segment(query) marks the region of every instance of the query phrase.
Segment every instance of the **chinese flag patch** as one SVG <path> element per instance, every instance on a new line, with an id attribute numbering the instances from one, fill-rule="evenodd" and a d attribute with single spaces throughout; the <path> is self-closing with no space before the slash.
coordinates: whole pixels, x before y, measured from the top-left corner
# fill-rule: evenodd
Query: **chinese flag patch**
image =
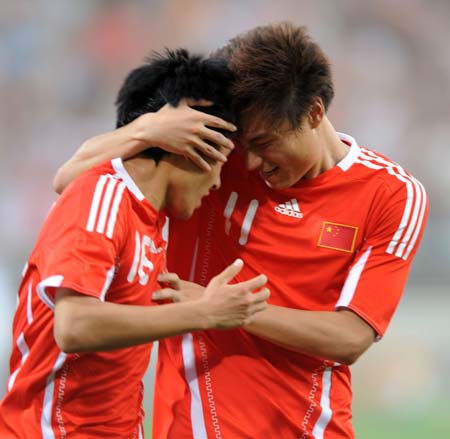
<path id="1" fill-rule="evenodd" d="M 328 222 L 323 222 L 321 232 L 317 246 L 328 248 L 346 252 L 353 253 L 358 231 L 358 227 Z"/>

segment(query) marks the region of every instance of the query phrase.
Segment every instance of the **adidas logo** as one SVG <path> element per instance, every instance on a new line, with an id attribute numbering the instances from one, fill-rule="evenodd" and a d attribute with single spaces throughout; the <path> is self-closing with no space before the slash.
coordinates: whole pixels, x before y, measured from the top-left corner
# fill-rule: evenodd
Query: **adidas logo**
<path id="1" fill-rule="evenodd" d="M 300 210 L 298 203 L 296 199 L 292 199 L 288 201 L 275 206 L 275 211 L 283 215 L 284 215 L 297 218 L 303 218 L 303 214 Z"/>

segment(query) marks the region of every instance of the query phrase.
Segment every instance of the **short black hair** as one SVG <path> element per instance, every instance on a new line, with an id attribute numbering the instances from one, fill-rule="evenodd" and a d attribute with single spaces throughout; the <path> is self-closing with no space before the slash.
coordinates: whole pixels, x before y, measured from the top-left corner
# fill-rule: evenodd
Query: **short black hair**
<path id="1" fill-rule="evenodd" d="M 119 92 L 116 100 L 117 114 L 117 128 L 126 125 L 145 113 L 157 111 L 167 103 L 176 107 L 183 98 L 204 99 L 214 102 L 214 106 L 194 107 L 198 110 L 217 116 L 227 121 L 234 123 L 235 117 L 231 109 L 231 99 L 228 92 L 234 77 L 225 60 L 216 58 L 208 58 L 198 55 L 192 55 L 185 49 L 180 48 L 175 50 L 166 49 L 164 53 L 155 52 L 147 59 L 145 64 L 131 71 L 125 80 Z M 146 155 L 154 159 L 158 162 L 165 152 L 158 147 L 147 149 Z M 232 133 L 228 131 L 217 130 L 228 137 L 232 137 Z"/>
<path id="2" fill-rule="evenodd" d="M 308 113 L 314 98 L 320 97 L 326 110 L 332 101 L 334 94 L 330 62 L 318 44 L 312 40 L 305 27 L 293 25 L 290 21 L 257 27 L 230 40 L 228 44 L 214 53 L 213 56 L 222 57 L 227 60 L 236 77 L 231 90 L 235 110 L 238 114 L 262 111 L 274 126 L 287 119 L 292 128 L 298 128 L 303 117 Z"/>

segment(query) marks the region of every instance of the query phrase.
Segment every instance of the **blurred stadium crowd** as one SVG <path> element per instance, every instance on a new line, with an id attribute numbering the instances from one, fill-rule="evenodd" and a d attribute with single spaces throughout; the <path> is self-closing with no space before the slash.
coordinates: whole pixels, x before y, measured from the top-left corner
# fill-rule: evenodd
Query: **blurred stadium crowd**
<path id="1" fill-rule="evenodd" d="M 448 45 L 450 38 L 450 2 L 446 0 L 378 0 L 371 2 L 322 0 L 313 2 L 306 0 L 228 0 L 134 0 L 50 1 L 0 0 L 0 209 L 1 213 L 0 246 L 0 398 L 3 394 L 10 343 L 10 327 L 21 269 L 32 246 L 41 223 L 56 196 L 51 189 L 52 178 L 58 166 L 68 159 L 85 138 L 113 128 L 115 94 L 126 73 L 140 62 L 151 50 L 166 47 L 185 46 L 196 51 L 208 53 L 237 33 L 263 23 L 288 19 L 298 24 L 306 24 L 310 32 L 330 56 L 335 74 L 336 98 L 330 109 L 330 118 L 336 128 L 355 137 L 360 145 L 372 147 L 398 161 L 423 182 L 429 195 L 430 213 L 428 225 L 422 245 L 413 267 L 403 310 L 421 308 L 423 304 L 432 307 L 428 312 L 432 329 L 434 317 L 450 301 L 447 297 L 450 283 L 450 174 L 446 168 L 450 162 L 450 56 Z M 450 366 L 450 353 L 427 352 L 435 360 L 433 374 L 443 374 Z M 425 311 L 399 318 L 405 325 L 420 326 Z M 434 328 L 444 342 L 449 340 L 448 327 Z M 439 383 L 437 392 L 450 389 L 448 380 L 444 387 Z"/>

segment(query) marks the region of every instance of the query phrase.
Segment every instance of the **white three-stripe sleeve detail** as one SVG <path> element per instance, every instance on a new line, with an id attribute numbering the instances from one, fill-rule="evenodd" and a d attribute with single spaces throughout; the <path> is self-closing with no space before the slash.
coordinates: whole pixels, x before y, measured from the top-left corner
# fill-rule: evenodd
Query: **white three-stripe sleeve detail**
<path id="1" fill-rule="evenodd" d="M 106 175 L 102 175 L 99 179 L 96 186 L 91 204 L 86 230 L 92 232 L 94 228 L 97 217 L 100 201 L 104 186 L 105 186 L 107 179 Z"/>
<path id="2" fill-rule="evenodd" d="M 27 320 L 28 324 L 31 324 L 33 320 L 32 307 L 32 296 L 33 288 L 32 281 L 30 281 L 28 285 L 27 304 Z"/>
<path id="3" fill-rule="evenodd" d="M 207 435 L 205 423 L 202 403 L 199 386 L 195 363 L 195 355 L 193 343 L 193 337 L 191 333 L 189 333 L 182 336 L 182 352 L 186 382 L 188 383 L 191 395 L 191 419 L 193 439 L 207 439 Z"/>
<path id="4" fill-rule="evenodd" d="M 423 221 L 425 216 L 425 212 L 427 201 L 426 193 L 424 188 L 420 182 L 418 182 L 422 191 L 423 199 L 421 210 L 419 214 L 419 220 L 417 223 L 416 228 L 412 237 L 409 244 L 405 254 L 403 255 L 403 259 L 406 260 L 409 256 L 416 243 L 420 230 L 421 230 Z"/>
<path id="5" fill-rule="evenodd" d="M 321 397 L 320 404 L 322 410 L 320 415 L 313 429 L 312 434 L 315 439 L 323 439 L 325 430 L 332 416 L 332 411 L 330 403 L 331 380 L 332 374 L 332 368 L 328 366 L 324 371 L 322 379 L 322 393 Z"/>
<path id="6" fill-rule="evenodd" d="M 361 275 L 368 260 L 372 249 L 370 246 L 360 257 L 354 265 L 350 271 L 346 279 L 336 306 L 336 308 L 341 307 L 347 307 L 350 303 L 353 298 L 355 292 Z"/>
<path id="7" fill-rule="evenodd" d="M 420 209 L 422 201 L 422 193 L 420 188 L 418 185 L 414 185 L 416 190 L 414 208 L 412 213 L 412 217 L 410 221 L 407 229 L 402 240 L 395 253 L 396 257 L 402 257 L 405 249 L 412 235 L 418 220 L 419 216 Z"/>
<path id="8" fill-rule="evenodd" d="M 245 245 L 247 242 L 249 233 L 259 205 L 258 201 L 256 199 L 252 199 L 250 203 L 244 218 L 242 226 L 241 233 L 239 240 L 239 245 Z"/>
<path id="9" fill-rule="evenodd" d="M 403 235 L 406 228 L 411 221 L 415 222 L 411 211 L 414 205 L 414 190 L 412 186 L 414 182 L 410 179 L 396 173 L 392 167 L 391 168 L 383 166 L 364 160 L 358 160 L 357 162 L 367 167 L 374 169 L 386 169 L 386 171 L 404 183 L 407 191 L 407 197 L 404 210 L 400 223 L 389 244 L 386 250 L 386 253 L 393 254 L 399 243 L 401 237 L 403 236 L 402 243 L 405 239 L 407 234 Z M 395 255 L 401 257 L 397 253 Z"/>
<path id="10" fill-rule="evenodd" d="M 426 196 L 425 191 L 421 183 L 412 176 L 408 175 L 400 165 L 388 161 L 376 155 L 374 152 L 363 149 L 361 155 L 362 158 L 375 161 L 379 164 L 382 164 L 381 168 L 386 168 L 388 172 L 406 184 L 407 194 L 407 200 L 401 223 L 388 247 L 387 253 L 392 254 L 403 234 L 403 238 L 394 255 L 400 257 L 406 260 L 410 253 L 408 243 L 412 241 L 412 237 L 415 230 L 417 230 L 417 224 L 423 222 L 426 204 Z M 412 246 L 413 248 L 420 228 L 419 226 L 414 242 Z M 412 213 L 410 209 L 414 209 Z M 405 219 L 406 224 L 403 223 Z"/>
<path id="11" fill-rule="evenodd" d="M 112 196 L 114 189 L 118 182 L 116 179 L 110 178 L 107 186 L 105 192 L 102 203 L 101 208 L 96 230 L 99 233 L 104 233 L 107 216 L 109 212 L 111 201 Z"/>
<path id="12" fill-rule="evenodd" d="M 28 357 L 29 353 L 29 348 L 25 340 L 24 333 L 22 332 L 19 336 L 16 343 L 18 348 L 20 351 L 22 356 L 20 366 L 12 373 L 8 382 L 8 390 L 9 392 L 12 388 L 15 382 L 15 380 L 23 365 Z"/>
<path id="13" fill-rule="evenodd" d="M 414 192 L 410 181 L 397 174 L 395 174 L 392 168 L 387 168 L 378 164 L 369 161 L 363 160 L 358 160 L 359 163 L 367 167 L 378 170 L 381 169 L 386 169 L 389 173 L 405 183 L 407 192 L 407 198 L 405 206 L 401 220 L 399 226 L 396 231 L 386 250 L 387 253 L 392 254 L 397 246 L 398 243 L 410 219 L 411 210 L 413 205 L 414 197 Z"/>
<path id="14" fill-rule="evenodd" d="M 106 234 L 107 238 L 112 238 L 114 231 L 115 224 L 117 219 L 119 208 L 123 193 L 126 187 L 124 183 L 119 183 L 114 199 L 111 210 L 108 222 Z"/>
<path id="15" fill-rule="evenodd" d="M 106 277 L 105 282 L 100 295 L 100 300 L 105 302 L 105 298 L 109 288 L 113 280 L 116 268 L 114 264 L 108 271 Z"/>
<path id="16" fill-rule="evenodd" d="M 52 371 L 48 377 L 47 377 L 45 390 L 44 395 L 43 407 L 41 417 L 41 425 L 42 435 L 43 439 L 56 439 L 52 427 L 52 421 L 54 386 L 55 376 L 57 371 L 61 369 L 66 359 L 66 355 L 64 352 L 60 352 L 54 364 Z"/>

